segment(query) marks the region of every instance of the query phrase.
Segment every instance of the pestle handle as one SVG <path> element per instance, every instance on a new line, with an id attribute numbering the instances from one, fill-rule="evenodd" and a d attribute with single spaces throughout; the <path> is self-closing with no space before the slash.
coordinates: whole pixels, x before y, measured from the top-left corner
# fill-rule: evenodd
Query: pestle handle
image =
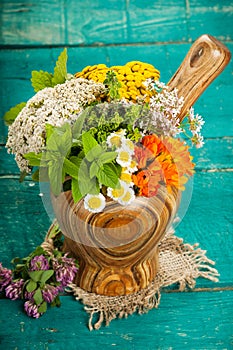
<path id="1" fill-rule="evenodd" d="M 227 47 L 212 36 L 205 34 L 200 37 L 194 42 L 186 56 L 178 69 L 171 79 L 168 84 L 171 90 L 177 87 L 179 97 L 184 96 L 184 104 L 179 117 L 180 121 L 184 118 L 188 110 L 194 103 L 208 86 L 224 69 L 230 60 L 231 54 Z"/>

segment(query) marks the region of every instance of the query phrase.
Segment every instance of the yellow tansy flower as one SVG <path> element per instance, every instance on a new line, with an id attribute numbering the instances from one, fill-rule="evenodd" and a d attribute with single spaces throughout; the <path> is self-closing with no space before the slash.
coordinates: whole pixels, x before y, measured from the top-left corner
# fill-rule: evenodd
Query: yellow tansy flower
<path id="1" fill-rule="evenodd" d="M 82 71 L 75 74 L 77 78 L 81 77 L 90 80 L 103 83 L 106 77 L 107 71 L 112 70 L 115 72 L 118 79 L 121 84 L 119 91 L 121 97 L 133 102 L 137 102 L 137 97 L 144 97 L 146 102 L 149 102 L 150 97 L 153 96 L 151 92 L 147 90 L 143 84 L 148 78 L 155 80 L 159 80 L 160 73 L 153 65 L 146 63 L 138 61 L 132 61 L 127 63 L 123 66 L 113 66 L 108 68 L 105 64 L 101 64 L 90 66 L 85 67 Z"/>

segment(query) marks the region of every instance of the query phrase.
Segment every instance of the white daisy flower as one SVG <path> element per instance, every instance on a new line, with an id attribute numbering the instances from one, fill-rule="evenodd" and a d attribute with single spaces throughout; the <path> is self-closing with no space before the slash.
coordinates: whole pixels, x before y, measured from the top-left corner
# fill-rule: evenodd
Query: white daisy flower
<path id="1" fill-rule="evenodd" d="M 117 159 L 116 157 L 116 162 L 123 167 L 129 167 L 131 163 L 132 160 L 131 155 L 128 151 L 128 150 L 124 148 L 121 148 L 117 150 L 118 154 Z"/>
<path id="2" fill-rule="evenodd" d="M 123 148 L 128 151 L 131 155 L 134 154 L 134 144 L 130 139 L 124 138 L 122 140 L 122 148 Z"/>
<path id="3" fill-rule="evenodd" d="M 115 146 L 118 148 L 121 147 L 122 143 L 122 141 L 126 132 L 126 131 L 122 129 L 123 130 L 120 130 L 116 132 L 112 133 L 108 136 L 106 141 L 108 146 L 110 147 Z"/>
<path id="4" fill-rule="evenodd" d="M 127 167 L 127 171 L 131 173 L 133 173 L 137 171 L 138 169 L 137 164 L 135 160 L 131 160 L 131 162 L 129 166 Z"/>
<path id="5" fill-rule="evenodd" d="M 101 194 L 95 195 L 87 194 L 84 199 L 84 205 L 85 209 L 86 209 L 93 213 L 97 213 L 103 211 L 103 210 L 105 207 L 105 197 L 100 193 Z"/>
<path id="6" fill-rule="evenodd" d="M 113 188 L 108 187 L 107 190 L 107 195 L 111 198 L 115 200 L 116 200 L 123 196 L 124 195 L 125 191 L 128 186 L 125 181 L 119 180 L 120 184 L 120 188 L 113 189 Z"/>
<path id="7" fill-rule="evenodd" d="M 121 174 L 120 179 L 130 186 L 133 186 L 134 183 L 132 181 L 131 173 L 127 171 L 127 168 L 123 168 Z"/>
<path id="8" fill-rule="evenodd" d="M 128 187 L 125 192 L 123 196 L 118 199 L 118 202 L 122 205 L 128 205 L 132 203 L 132 202 L 135 198 L 135 194 L 133 189 L 129 187 Z"/>

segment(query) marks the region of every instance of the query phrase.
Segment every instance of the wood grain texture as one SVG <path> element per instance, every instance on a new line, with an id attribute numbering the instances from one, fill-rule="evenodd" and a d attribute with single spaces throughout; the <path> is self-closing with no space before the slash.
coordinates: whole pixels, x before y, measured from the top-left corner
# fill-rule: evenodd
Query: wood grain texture
<path id="1" fill-rule="evenodd" d="M 232 313 L 233 291 L 223 291 L 220 292 L 163 293 L 160 307 L 142 316 L 135 314 L 125 319 L 112 321 L 111 325 L 98 331 L 90 332 L 86 326 L 87 316 L 83 309 L 83 305 L 74 301 L 72 297 L 67 296 L 61 298 L 62 304 L 61 308 L 53 308 L 38 320 L 30 319 L 22 313 L 22 303 L 5 300 L 0 300 L 0 307 L 5 310 L 0 317 L 0 321 L 5 326 L 0 328 L 0 336 L 2 348 L 9 350 L 46 350 L 62 350 L 66 349 L 73 350 L 117 349 L 122 350 L 172 350 L 181 350 L 186 349 L 205 350 L 232 349 Z"/>
<path id="2" fill-rule="evenodd" d="M 179 96 L 184 98 L 184 104 L 182 107 L 179 118 L 182 121 L 187 114 L 187 112 L 210 84 L 225 68 L 229 62 L 231 57 L 231 54 L 227 47 L 210 35 L 203 35 L 197 39 L 192 46 L 178 69 L 168 83 L 170 90 L 178 89 Z"/>
<path id="3" fill-rule="evenodd" d="M 232 250 L 232 233 L 233 229 L 232 214 L 232 197 L 231 190 L 232 172 L 215 172 L 211 173 L 201 172 L 195 175 L 192 198 L 185 217 L 176 229 L 178 235 L 191 244 L 198 242 L 201 248 L 207 250 L 207 254 L 209 258 L 216 261 L 216 267 L 219 271 L 221 276 L 218 284 L 202 279 L 197 284 L 202 287 L 208 286 L 215 287 L 215 286 L 224 287 L 228 285 L 232 286 L 233 277 L 231 267 L 233 263 Z M 1 209 L 0 234 L 0 254 L 2 262 L 9 267 L 11 259 L 15 256 L 24 256 L 37 246 L 43 239 L 45 234 L 51 223 L 39 195 L 40 191 L 37 185 L 31 187 L 28 181 L 20 184 L 17 179 L 1 177 L 0 180 L 0 205 Z"/>
<path id="4" fill-rule="evenodd" d="M 60 227 L 65 237 L 64 252 L 71 252 L 73 256 L 79 260 L 80 264 L 79 271 L 74 282 L 80 287 L 86 291 L 109 296 L 116 296 L 134 293 L 148 286 L 154 279 L 159 269 L 158 260 L 158 244 L 164 236 L 167 228 L 171 225 L 176 214 L 180 199 L 180 194 L 175 187 L 171 193 L 167 193 L 166 187 L 161 186 L 155 197 L 148 198 L 138 197 L 130 204 L 124 207 L 112 200 L 108 200 L 102 213 L 92 213 L 85 209 L 83 200 L 74 203 L 71 191 L 65 192 L 56 197 L 52 195 L 53 208 Z"/>
<path id="5" fill-rule="evenodd" d="M 43 0 L 39 2 L 35 0 L 24 0 L 23 2 L 2 0 L 0 8 L 1 27 L 0 44 L 6 45 L 94 45 L 153 42 L 186 42 L 193 41 L 204 32 L 210 33 L 221 40 L 233 40 L 232 24 L 233 16 L 233 6 L 231 0 L 217 1 L 210 1 L 176 0 L 146 2 L 142 0 L 112 0 L 107 2 L 103 0 L 95 1 L 83 0 Z M 221 26 L 224 19 L 225 26 Z"/>

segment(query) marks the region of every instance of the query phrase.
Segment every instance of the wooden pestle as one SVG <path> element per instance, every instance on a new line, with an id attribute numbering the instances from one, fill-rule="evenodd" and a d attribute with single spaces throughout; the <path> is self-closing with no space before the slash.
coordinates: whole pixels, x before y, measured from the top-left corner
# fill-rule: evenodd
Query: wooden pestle
<path id="1" fill-rule="evenodd" d="M 194 42 L 180 66 L 168 83 L 170 90 L 177 88 L 179 97 L 184 96 L 184 103 L 179 118 L 182 121 L 188 110 L 194 103 L 208 86 L 223 70 L 229 62 L 231 57 L 231 53 L 226 46 L 210 35 L 204 34 Z"/>

